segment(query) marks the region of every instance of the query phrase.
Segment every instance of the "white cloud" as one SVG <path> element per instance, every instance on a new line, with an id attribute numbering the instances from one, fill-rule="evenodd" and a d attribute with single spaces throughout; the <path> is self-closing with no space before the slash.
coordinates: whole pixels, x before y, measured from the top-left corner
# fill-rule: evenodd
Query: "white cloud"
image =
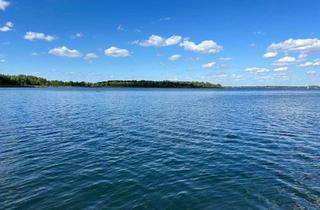
<path id="1" fill-rule="evenodd" d="M 64 46 L 60 47 L 54 48 L 50 50 L 49 49 L 49 54 L 51 54 L 57 56 L 73 58 L 78 58 L 82 56 L 82 54 L 78 51 L 74 49 L 70 49 Z"/>
<path id="2" fill-rule="evenodd" d="M 288 70 L 288 67 L 278 67 L 280 68 L 275 68 L 274 71 L 277 72 L 283 72 Z"/>
<path id="3" fill-rule="evenodd" d="M 273 64 L 276 65 L 281 66 L 285 65 L 289 65 L 295 63 L 297 61 L 296 58 L 290 56 L 286 56 L 284 57 L 279 59 Z"/>
<path id="4" fill-rule="evenodd" d="M 14 26 L 12 22 L 6 22 L 4 26 L 0 27 L 0 32 L 5 32 L 12 31 L 13 27 Z"/>
<path id="5" fill-rule="evenodd" d="M 126 49 L 121 49 L 113 46 L 109 48 L 104 51 L 105 53 L 105 55 L 113 57 L 126 57 L 130 56 L 130 52 Z"/>
<path id="6" fill-rule="evenodd" d="M 4 11 L 10 4 L 11 3 L 5 0 L 0 0 L 0 10 L 3 10 Z"/>
<path id="7" fill-rule="evenodd" d="M 97 59 L 99 57 L 94 53 L 87 53 L 84 57 L 85 60 L 90 61 L 94 59 Z"/>
<path id="8" fill-rule="evenodd" d="M 313 61 L 309 61 L 305 63 L 298 65 L 301 67 L 313 67 L 320 66 L 320 59 L 317 59 Z"/>
<path id="9" fill-rule="evenodd" d="M 306 53 L 316 51 L 320 51 L 320 40 L 316 38 L 310 39 L 289 39 L 285 41 L 278 43 L 274 43 L 270 45 L 267 49 L 268 52 L 276 52 L 280 51 L 287 52 L 295 52 Z"/>
<path id="10" fill-rule="evenodd" d="M 272 58 L 276 57 L 278 53 L 276 52 L 268 52 L 264 54 L 263 57 L 266 58 Z"/>
<path id="11" fill-rule="evenodd" d="M 1 58 L 0 61 L 0 63 L 5 63 L 7 61 L 5 59 Z"/>
<path id="12" fill-rule="evenodd" d="M 151 35 L 149 38 L 149 39 L 142 41 L 134 41 L 134 43 L 138 44 L 145 47 L 153 46 L 156 47 L 162 47 L 174 45 L 178 44 L 182 39 L 182 37 L 180 36 L 174 35 L 168 38 L 164 38 L 160 36 L 156 35 Z"/>
<path id="13" fill-rule="evenodd" d="M 175 54 L 171 56 L 168 58 L 170 61 L 176 61 L 182 57 L 180 54 Z"/>
<path id="14" fill-rule="evenodd" d="M 207 54 L 211 54 L 220 52 L 223 48 L 223 47 L 219 45 L 215 42 L 211 40 L 207 40 L 200 42 L 202 43 L 196 44 L 193 42 L 186 40 L 184 40 L 180 45 L 182 48 L 183 46 L 185 50 L 191 51 L 199 53 Z"/>
<path id="15" fill-rule="evenodd" d="M 301 53 L 298 57 L 299 60 L 304 60 L 308 55 L 304 53 Z"/>
<path id="16" fill-rule="evenodd" d="M 202 68 L 211 68 L 215 66 L 216 64 L 216 62 L 210 62 L 206 64 L 204 64 L 203 63 Z"/>
<path id="17" fill-rule="evenodd" d="M 74 35 L 79 38 L 82 37 L 83 37 L 83 33 L 81 32 L 79 32 Z"/>
<path id="18" fill-rule="evenodd" d="M 312 71 L 314 70 L 306 72 L 308 75 L 315 75 L 316 73 L 316 71 Z"/>
<path id="19" fill-rule="evenodd" d="M 165 43 L 167 46 L 174 45 L 178 44 L 181 40 L 183 38 L 180 36 L 174 35 L 170 37 L 165 40 Z"/>
<path id="20" fill-rule="evenodd" d="M 118 25 L 116 29 L 118 30 L 116 31 L 125 31 L 125 29 L 122 25 Z"/>
<path id="21" fill-rule="evenodd" d="M 266 68 L 254 67 L 248 67 L 250 68 L 246 68 L 245 71 L 251 73 L 258 73 L 256 74 L 261 73 L 265 73 L 270 71 L 270 70 Z"/>
<path id="22" fill-rule="evenodd" d="M 31 41 L 38 40 L 42 40 L 49 41 L 49 42 L 53 41 L 57 39 L 56 37 L 51 35 L 47 35 L 43 33 L 35 32 L 26 32 L 25 36 L 24 34 L 24 39 Z"/>

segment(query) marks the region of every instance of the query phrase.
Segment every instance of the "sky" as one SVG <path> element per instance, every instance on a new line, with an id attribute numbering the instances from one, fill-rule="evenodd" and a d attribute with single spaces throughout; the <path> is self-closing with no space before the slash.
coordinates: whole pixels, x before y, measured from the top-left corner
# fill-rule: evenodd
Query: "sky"
<path id="1" fill-rule="evenodd" d="M 162 0 L 158 1 L 142 0 L 27 0 L 0 0 L 0 73 L 9 74 L 25 74 L 66 81 L 88 81 L 93 82 L 113 79 L 203 81 L 235 86 L 252 85 L 320 85 L 320 0 L 314 0 L 178 0 Z"/>

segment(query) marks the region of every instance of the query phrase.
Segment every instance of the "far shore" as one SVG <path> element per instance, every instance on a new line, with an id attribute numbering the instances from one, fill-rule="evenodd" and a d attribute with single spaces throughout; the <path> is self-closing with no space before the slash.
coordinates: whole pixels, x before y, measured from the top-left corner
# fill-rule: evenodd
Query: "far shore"
<path id="1" fill-rule="evenodd" d="M 45 78 L 27 75 L 8 75 L 0 74 L 0 88 L 163 88 L 167 89 L 174 88 L 180 89 L 184 88 L 203 89 L 244 89 L 253 89 L 257 90 L 260 89 L 267 90 L 265 89 L 271 90 L 275 89 L 279 90 L 284 89 L 284 90 L 307 89 L 320 89 L 320 85 L 291 86 L 275 86 L 271 85 L 261 86 L 224 86 L 220 84 L 215 84 L 207 82 L 191 81 L 173 81 L 165 80 L 161 81 L 145 80 L 112 80 L 97 82 L 73 81 L 69 81 L 49 80 L 45 79 Z"/>

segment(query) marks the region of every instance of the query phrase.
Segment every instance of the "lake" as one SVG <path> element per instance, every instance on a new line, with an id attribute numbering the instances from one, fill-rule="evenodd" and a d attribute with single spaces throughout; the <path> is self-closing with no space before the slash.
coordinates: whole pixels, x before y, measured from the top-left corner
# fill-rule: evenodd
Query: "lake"
<path id="1" fill-rule="evenodd" d="M 320 90 L 236 90 L 180 89 L 115 89 L 51 88 L 43 89 L 13 88 L 2 89 L 0 93 L 0 209 L 225 209 L 320 209 Z"/>

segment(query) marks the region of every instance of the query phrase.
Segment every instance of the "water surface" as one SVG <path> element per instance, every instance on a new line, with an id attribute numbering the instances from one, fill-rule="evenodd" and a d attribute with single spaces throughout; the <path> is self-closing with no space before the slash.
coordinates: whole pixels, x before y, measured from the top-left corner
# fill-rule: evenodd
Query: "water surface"
<path id="1" fill-rule="evenodd" d="M 197 209 L 320 209 L 320 91 L 296 91 L 231 90 L 147 89 L 77 89 L 0 89 L 0 209 Z"/>

